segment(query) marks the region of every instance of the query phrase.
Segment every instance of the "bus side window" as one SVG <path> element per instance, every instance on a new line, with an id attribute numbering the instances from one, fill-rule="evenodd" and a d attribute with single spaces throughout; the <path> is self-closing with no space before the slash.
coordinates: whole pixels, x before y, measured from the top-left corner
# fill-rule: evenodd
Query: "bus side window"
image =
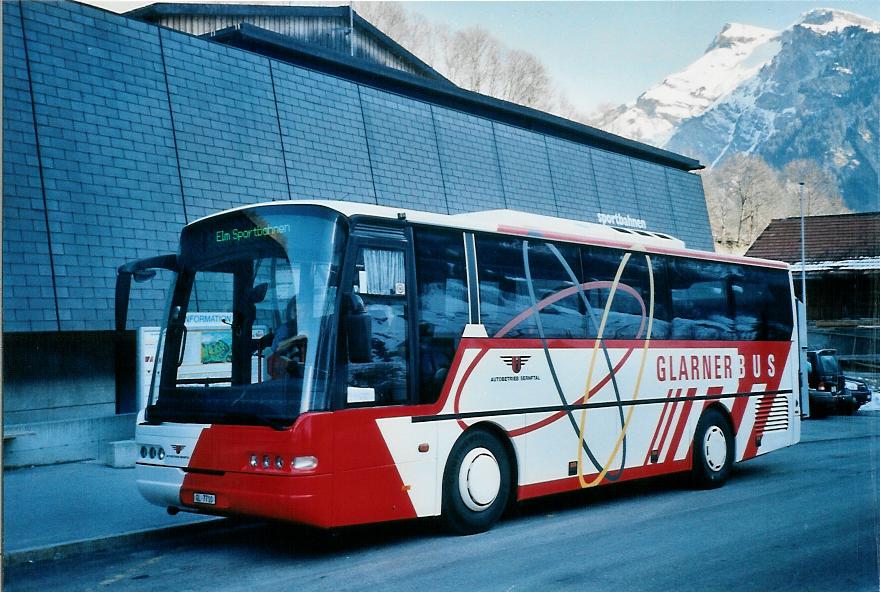
<path id="1" fill-rule="evenodd" d="M 418 295 L 419 361 L 419 403 L 433 403 L 437 401 L 450 368 L 465 325 L 469 322 L 466 271 L 463 236 L 461 232 L 442 230 L 415 228 L 414 233 L 414 245 Z"/>
<path id="2" fill-rule="evenodd" d="M 776 305 L 789 299 L 790 292 L 787 273 L 783 270 L 757 268 L 741 266 L 741 277 L 734 281 L 733 290 L 736 312 L 736 327 L 738 338 L 744 340 L 765 340 L 786 341 L 790 339 L 793 323 L 791 308 Z"/>
<path id="3" fill-rule="evenodd" d="M 404 251 L 391 249 L 364 248 L 359 251 L 353 289 L 360 297 L 372 320 L 371 361 L 364 363 L 348 362 L 348 386 L 347 399 L 349 403 L 400 404 L 408 402 L 408 350 L 406 278 Z"/>
<path id="4" fill-rule="evenodd" d="M 675 258 L 670 258 L 668 275 L 672 299 L 672 339 L 681 340 L 737 340 L 734 299 L 735 266 L 725 263 Z"/>
<path id="5" fill-rule="evenodd" d="M 538 240 L 524 240 L 512 237 L 478 236 L 476 242 L 480 291 L 481 319 L 490 336 L 500 336 L 506 338 L 554 338 L 569 339 L 584 338 L 586 329 L 585 310 L 577 284 L 581 283 L 581 268 L 576 246 L 561 243 L 552 245 Z"/>
<path id="6" fill-rule="evenodd" d="M 535 301 L 538 308 L 544 338 L 557 339 L 581 339 L 585 337 L 587 326 L 586 310 L 577 284 L 581 283 L 581 269 L 577 246 L 560 243 L 552 246 L 546 243 L 529 242 L 529 274 L 532 279 Z"/>
<path id="7" fill-rule="evenodd" d="M 648 262 L 642 253 L 632 252 L 622 271 L 619 283 L 607 315 L 605 309 L 611 292 L 610 287 L 625 256 L 626 251 L 597 247 L 586 247 L 582 249 L 584 275 L 587 283 L 603 285 L 589 290 L 592 315 L 589 325 L 589 337 L 596 337 L 603 315 L 605 318 L 604 339 L 634 339 L 647 337 L 647 322 L 653 295 L 653 320 L 650 338 L 655 339 L 669 338 L 670 329 L 666 283 L 666 262 L 664 257 L 651 255 L 651 266 L 649 271 Z M 651 291 L 651 278 L 653 274 L 654 294 Z"/>

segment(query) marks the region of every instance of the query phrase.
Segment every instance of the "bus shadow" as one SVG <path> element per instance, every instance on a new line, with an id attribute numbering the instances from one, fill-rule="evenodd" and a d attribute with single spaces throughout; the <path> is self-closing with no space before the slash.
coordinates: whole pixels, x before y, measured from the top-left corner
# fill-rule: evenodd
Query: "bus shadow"
<path id="1" fill-rule="evenodd" d="M 245 539 L 230 540 L 230 544 L 242 543 L 249 551 L 305 560 L 320 559 L 374 547 L 384 547 L 445 534 L 437 519 L 428 519 L 400 521 L 377 524 L 353 526 L 330 530 L 324 530 L 292 523 L 276 522 L 258 523 Z"/>
<path id="2" fill-rule="evenodd" d="M 258 522 L 248 529 L 247 536 L 236 535 L 225 542 L 233 546 L 242 545 L 250 551 L 306 560 L 315 559 L 377 547 L 383 547 L 409 543 L 418 540 L 452 536 L 437 518 L 420 519 L 347 527 L 328 531 L 291 523 L 275 522 Z M 690 488 L 690 483 L 685 475 L 669 475 L 654 478 L 559 494 L 514 504 L 501 520 L 510 523 L 541 514 L 563 512 L 606 503 Z"/>
<path id="3" fill-rule="evenodd" d="M 372 548 L 388 547 L 419 541 L 451 536 L 437 517 L 376 524 L 353 526 L 330 530 L 324 530 L 292 523 L 238 520 L 239 527 L 233 532 L 213 537 L 212 544 L 219 544 L 251 553 L 270 555 L 307 561 L 316 560 Z M 599 508 L 640 498 L 694 490 L 689 473 L 680 473 L 558 494 L 521 502 L 513 505 L 502 519 L 502 523 L 512 524 L 546 514 L 558 514 L 590 507 Z M 767 468 L 758 464 L 734 467 L 730 482 L 758 480 L 768 472 Z"/>
<path id="4" fill-rule="evenodd" d="M 521 516 L 525 517 L 578 509 L 589 506 L 600 506 L 607 503 L 627 501 L 634 498 L 661 494 L 667 492 L 693 489 L 688 473 L 666 475 L 616 484 L 611 484 L 563 493 L 521 502 L 511 511 L 511 517 Z"/>

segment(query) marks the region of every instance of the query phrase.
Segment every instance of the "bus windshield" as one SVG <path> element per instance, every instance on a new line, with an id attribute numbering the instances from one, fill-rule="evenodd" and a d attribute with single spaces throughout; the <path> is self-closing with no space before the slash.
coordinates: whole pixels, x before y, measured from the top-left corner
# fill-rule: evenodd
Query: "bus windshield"
<path id="1" fill-rule="evenodd" d="M 325 407 L 329 340 L 334 322 L 340 265 L 347 231 L 340 215 L 325 208 L 302 205 L 247 208 L 191 224 L 183 232 L 180 250 L 180 268 L 158 350 L 147 421 L 263 425 L 280 429 L 290 425 L 303 410 Z"/>

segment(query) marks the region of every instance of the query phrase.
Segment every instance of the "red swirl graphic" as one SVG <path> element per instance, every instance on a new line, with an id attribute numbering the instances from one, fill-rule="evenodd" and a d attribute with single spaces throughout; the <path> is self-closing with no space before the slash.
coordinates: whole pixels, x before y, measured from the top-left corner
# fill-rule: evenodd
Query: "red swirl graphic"
<path id="1" fill-rule="evenodd" d="M 533 314 L 562 299 L 576 293 L 581 289 L 585 292 L 593 289 L 610 288 L 613 282 L 608 281 L 594 281 L 568 287 L 545 298 L 518 314 L 500 329 L 492 338 L 501 338 Z M 626 362 L 637 346 L 629 347 L 614 368 L 594 385 L 586 395 L 570 404 L 577 405 L 587 401 L 606 385 L 611 379 Z M 463 389 L 470 376 L 490 348 L 483 347 L 465 371 L 456 389 L 454 400 L 454 414 L 460 414 L 460 401 Z M 532 424 L 507 432 L 512 437 L 521 436 L 551 424 L 567 415 L 569 411 L 561 410 Z M 635 339 L 639 339 L 643 333 L 647 316 L 644 301 L 636 290 L 626 284 L 618 284 L 618 290 L 622 291 L 636 299 L 641 308 L 641 322 Z M 463 430 L 469 427 L 461 418 L 456 421 Z"/>

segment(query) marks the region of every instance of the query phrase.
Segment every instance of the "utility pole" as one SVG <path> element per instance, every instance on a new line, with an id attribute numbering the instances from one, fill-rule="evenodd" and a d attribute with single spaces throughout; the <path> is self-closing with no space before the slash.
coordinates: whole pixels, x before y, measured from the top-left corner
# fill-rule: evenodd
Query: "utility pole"
<path id="1" fill-rule="evenodd" d="M 810 417 L 808 374 L 809 365 L 807 356 L 808 344 L 806 285 L 805 278 L 806 274 L 805 265 L 805 227 L 803 193 L 804 182 L 798 182 L 799 188 L 800 216 L 801 262 L 801 279 L 802 301 L 798 306 L 798 339 L 800 351 L 800 370 L 799 374 L 800 388 L 801 417 Z"/>
<path id="2" fill-rule="evenodd" d="M 806 276 L 805 261 L 805 230 L 804 207 L 803 194 L 804 182 L 798 182 L 799 188 L 800 216 L 800 229 L 801 251 L 801 278 L 802 300 L 806 311 L 807 306 L 807 297 L 805 277 Z"/>

